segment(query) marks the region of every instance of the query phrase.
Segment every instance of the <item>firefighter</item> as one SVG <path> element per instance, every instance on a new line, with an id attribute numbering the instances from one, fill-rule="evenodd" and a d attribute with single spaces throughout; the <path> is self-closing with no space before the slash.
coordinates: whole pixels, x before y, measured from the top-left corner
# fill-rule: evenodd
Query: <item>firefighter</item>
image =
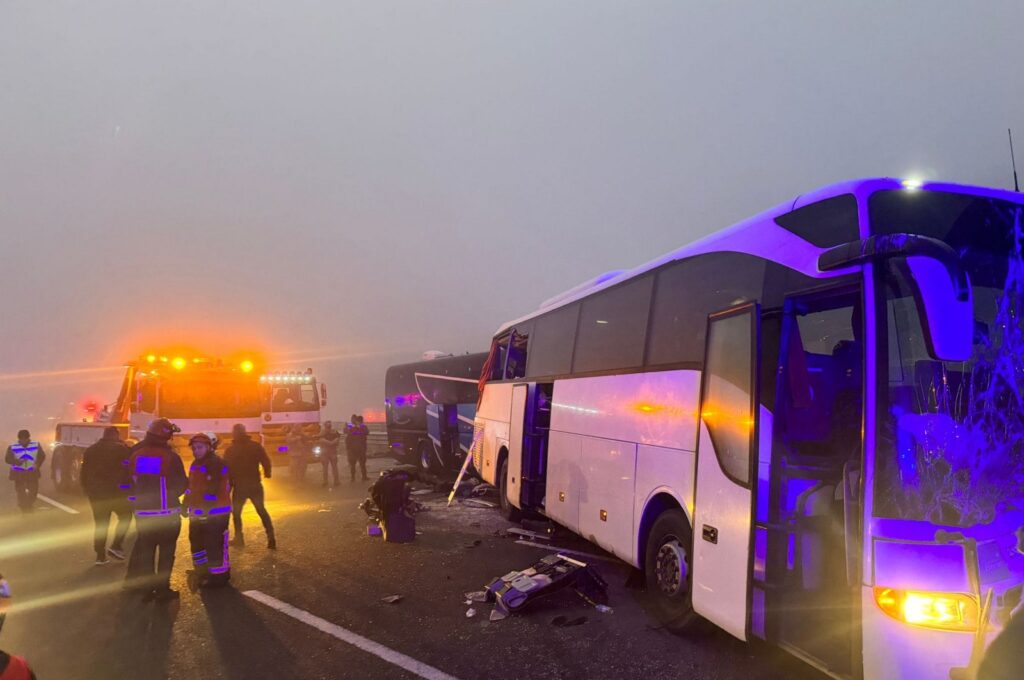
<path id="1" fill-rule="evenodd" d="M 340 433 L 333 429 L 332 421 L 325 421 L 318 443 L 321 449 L 320 457 L 322 468 L 322 486 L 328 487 L 328 468 L 330 467 L 333 477 L 333 486 L 337 487 L 339 483 L 338 465 L 337 463 L 338 449 L 341 438 Z"/>
<path id="2" fill-rule="evenodd" d="M 230 579 L 230 566 L 228 556 L 228 527 L 231 507 L 229 473 L 226 463 L 215 453 L 215 439 L 206 433 L 193 435 L 189 443 L 195 458 L 189 469 L 189 485 L 184 499 L 189 519 L 189 537 L 194 567 L 194 575 L 198 585 L 216 587 L 225 585 Z"/>
<path id="3" fill-rule="evenodd" d="M 178 599 L 179 593 L 170 588 L 170 576 L 174 561 L 176 544 L 181 528 L 180 498 L 189 485 L 181 459 L 170 446 L 170 438 L 180 429 L 164 417 L 151 423 L 143 440 L 133 447 L 129 465 L 131 473 L 131 487 L 129 499 L 133 504 L 137 530 L 137 536 L 129 562 L 125 585 L 142 593 L 144 601 Z"/>
<path id="4" fill-rule="evenodd" d="M 9 446 L 5 456 L 5 462 L 10 465 L 9 479 L 14 483 L 18 506 L 24 514 L 33 511 L 36 498 L 38 494 L 40 471 L 46 457 L 43 447 L 37 442 L 32 440 L 29 430 L 23 429 L 17 433 L 18 442 Z"/>
<path id="5" fill-rule="evenodd" d="M 95 526 L 94 545 L 97 565 L 108 564 L 108 555 L 118 560 L 126 559 L 122 548 L 132 517 L 132 508 L 127 498 L 131 475 L 128 466 L 132 451 L 120 438 L 118 428 L 108 425 L 104 430 L 102 438 L 84 451 L 80 475 L 80 483 L 92 509 Z M 107 538 L 112 514 L 116 515 L 117 522 L 111 547 L 107 548 Z"/>
<path id="6" fill-rule="evenodd" d="M 251 500 L 261 520 L 267 536 L 267 549 L 276 550 L 276 540 L 273 525 L 264 503 L 265 496 L 260 474 L 261 467 L 266 478 L 271 479 L 271 462 L 263 446 L 249 437 L 243 424 L 235 424 L 232 433 L 233 440 L 225 452 L 224 459 L 228 467 L 232 491 L 232 516 L 235 535 L 230 545 L 244 548 L 244 537 L 242 529 L 241 513 L 246 501 Z"/>
<path id="7" fill-rule="evenodd" d="M 36 676 L 22 657 L 10 655 L 0 650 L 0 680 L 36 680 Z M 6 580 L 0 574 L 0 630 L 2 630 L 8 604 L 11 598 L 10 588 Z"/>

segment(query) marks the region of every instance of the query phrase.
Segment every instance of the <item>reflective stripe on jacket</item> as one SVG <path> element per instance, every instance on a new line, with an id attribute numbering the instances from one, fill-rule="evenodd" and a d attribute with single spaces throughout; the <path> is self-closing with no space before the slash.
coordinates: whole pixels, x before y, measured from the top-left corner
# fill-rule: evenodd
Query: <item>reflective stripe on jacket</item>
<path id="1" fill-rule="evenodd" d="M 30 442 L 26 447 L 19 444 L 12 444 L 10 448 L 17 462 L 11 464 L 12 470 L 22 472 L 31 472 L 36 469 L 37 461 L 39 460 L 41 447 L 38 442 Z"/>
<path id="2" fill-rule="evenodd" d="M 189 483 L 185 498 L 185 502 L 192 517 L 197 518 L 229 513 L 231 509 L 230 486 L 228 468 L 220 457 L 212 452 L 193 462 L 189 471 Z"/>

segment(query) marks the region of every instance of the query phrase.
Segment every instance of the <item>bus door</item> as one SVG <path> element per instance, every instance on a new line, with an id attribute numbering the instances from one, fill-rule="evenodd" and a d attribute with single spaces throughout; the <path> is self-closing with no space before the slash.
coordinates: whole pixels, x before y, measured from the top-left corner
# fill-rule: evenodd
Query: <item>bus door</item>
<path id="1" fill-rule="evenodd" d="M 524 427 L 529 388 L 528 384 L 515 384 L 512 391 L 510 424 L 506 498 L 516 509 L 521 507 L 521 496 L 523 456 Z"/>
<path id="2" fill-rule="evenodd" d="M 859 536 L 860 514 L 858 479 L 862 447 L 864 353 L 861 292 L 855 287 L 842 287 L 787 298 L 784 303 L 777 365 L 770 451 L 761 454 L 771 459 L 772 504 L 768 521 L 765 579 L 769 612 L 768 637 L 821 669 L 842 675 L 850 675 L 859 589 L 848 565 L 859 563 L 859 543 L 849 540 Z"/>
<path id="3" fill-rule="evenodd" d="M 759 305 L 747 304 L 710 316 L 708 321 L 701 400 L 696 482 L 694 501 L 693 572 L 693 605 L 696 612 L 738 638 L 746 640 L 748 631 L 752 512 L 752 472 L 756 458 L 757 408 L 756 378 L 758 366 Z"/>

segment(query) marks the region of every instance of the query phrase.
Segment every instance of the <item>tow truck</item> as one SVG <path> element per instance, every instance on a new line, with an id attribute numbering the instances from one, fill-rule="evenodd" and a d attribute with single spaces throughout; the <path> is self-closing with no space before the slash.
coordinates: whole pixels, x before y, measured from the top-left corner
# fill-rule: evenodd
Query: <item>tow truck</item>
<path id="1" fill-rule="evenodd" d="M 68 491 L 78 488 L 82 455 L 87 447 L 99 440 L 105 427 L 115 425 L 126 442 L 133 443 L 142 439 L 150 422 L 160 417 L 168 418 L 182 430 L 170 442 L 178 451 L 185 450 L 189 437 L 200 432 L 213 432 L 222 440 L 227 439 L 234 425 L 241 423 L 253 437 L 269 436 L 271 448 L 283 434 L 284 425 L 299 423 L 313 434 L 319 434 L 320 410 L 326 400 L 326 385 L 317 382 L 310 368 L 304 373 L 267 373 L 251 358 L 227 360 L 180 354 L 149 353 L 127 363 L 117 400 L 105 410 L 110 419 L 93 417 L 82 422 L 60 422 L 56 428 L 51 474 L 57 490 Z"/>

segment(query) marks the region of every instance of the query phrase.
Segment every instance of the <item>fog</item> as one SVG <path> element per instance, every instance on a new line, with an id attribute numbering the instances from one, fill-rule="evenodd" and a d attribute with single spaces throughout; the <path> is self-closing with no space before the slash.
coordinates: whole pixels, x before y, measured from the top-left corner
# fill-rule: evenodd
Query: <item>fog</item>
<path id="1" fill-rule="evenodd" d="M 153 346 L 185 343 L 211 354 L 251 349 L 281 368 L 313 368 L 330 384 L 332 417 L 381 405 L 384 368 L 431 350 L 458 352 L 484 350 L 499 323 L 529 312 L 542 300 L 606 270 L 632 266 L 817 186 L 865 175 L 915 176 L 1006 188 L 1012 182 L 1005 129 L 1016 128 L 1024 148 L 1024 70 L 1019 38 L 1024 4 L 1013 1 L 981 3 L 657 2 L 92 2 L 6 2 L 0 5 L 0 220 L 3 343 L 0 352 L 0 440 L 22 425 L 44 430 L 80 399 L 114 400 L 122 363 Z"/>

